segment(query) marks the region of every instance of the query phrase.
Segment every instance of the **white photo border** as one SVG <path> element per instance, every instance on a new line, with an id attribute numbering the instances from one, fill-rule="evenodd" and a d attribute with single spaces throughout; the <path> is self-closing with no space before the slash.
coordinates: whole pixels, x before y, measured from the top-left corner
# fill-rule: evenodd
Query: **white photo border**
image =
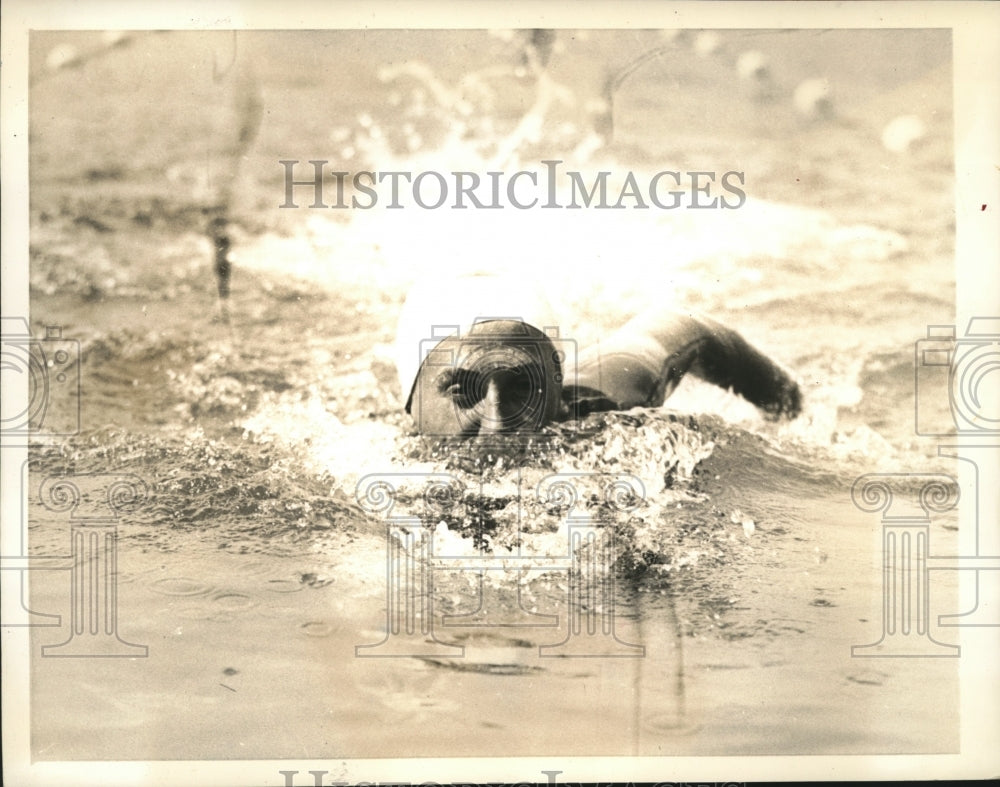
<path id="1" fill-rule="evenodd" d="M 987 2 L 795 3 L 778 2 L 594 3 L 318 2 L 93 2 L 6 0 L 3 4 L 2 53 L 2 310 L 5 315 L 28 313 L 28 34 L 31 29 L 243 29 L 531 27 L 820 28 L 951 28 L 953 35 L 956 194 L 957 325 L 976 315 L 997 314 L 1000 276 L 1000 5 Z M 279 761 L 31 762 L 28 628 L 3 628 L 2 641 L 4 773 L 6 783 L 21 785 L 77 784 L 126 785 L 283 785 L 281 770 L 326 770 L 325 780 L 348 782 L 424 782 L 546 781 L 546 772 L 556 772 L 557 782 L 608 780 L 705 780 L 979 778 L 1000 773 L 996 744 L 1000 731 L 1000 678 L 1000 628 L 964 628 L 961 633 L 961 752 L 951 755 L 610 758 L 525 758 Z M 19 517 L 17 493 L 3 495 L 4 543 L 14 535 L 7 525 Z"/>

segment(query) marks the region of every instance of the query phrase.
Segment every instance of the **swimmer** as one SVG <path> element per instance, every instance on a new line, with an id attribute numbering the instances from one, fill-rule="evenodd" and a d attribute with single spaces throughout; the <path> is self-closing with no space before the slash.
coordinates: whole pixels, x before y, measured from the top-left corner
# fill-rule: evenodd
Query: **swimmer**
<path id="1" fill-rule="evenodd" d="M 406 408 L 421 435 L 440 437 L 480 437 L 503 433 L 536 433 L 549 423 L 598 412 L 661 406 L 687 373 L 742 396 L 772 419 L 797 417 L 801 408 L 801 391 L 791 375 L 732 330 L 708 318 L 652 310 L 638 315 L 598 344 L 575 353 L 575 345 L 559 337 L 552 311 L 543 297 L 520 282 L 496 276 L 474 275 L 422 284 L 410 293 L 401 315 L 397 337 L 397 366 Z"/>

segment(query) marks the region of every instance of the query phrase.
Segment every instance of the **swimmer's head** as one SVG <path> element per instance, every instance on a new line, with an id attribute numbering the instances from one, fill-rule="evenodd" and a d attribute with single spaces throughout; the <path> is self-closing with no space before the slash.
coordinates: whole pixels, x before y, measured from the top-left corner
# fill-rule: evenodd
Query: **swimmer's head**
<path id="1" fill-rule="evenodd" d="M 468 437 L 507 433 L 535 433 L 560 415 L 563 372 L 560 353 L 544 330 L 556 325 L 546 301 L 524 280 L 476 274 L 446 280 L 427 280 L 414 287 L 402 311 L 397 338 L 397 366 L 406 407 L 421 434 L 438 437 Z"/>
<path id="2" fill-rule="evenodd" d="M 562 369 L 559 352 L 546 334 L 531 325 L 516 320 L 493 320 L 474 324 L 467 334 L 444 339 L 428 353 L 418 372 L 407 407 L 419 431 L 424 435 L 440 437 L 472 437 L 508 433 L 529 434 L 536 433 L 559 416 L 562 402 Z"/>

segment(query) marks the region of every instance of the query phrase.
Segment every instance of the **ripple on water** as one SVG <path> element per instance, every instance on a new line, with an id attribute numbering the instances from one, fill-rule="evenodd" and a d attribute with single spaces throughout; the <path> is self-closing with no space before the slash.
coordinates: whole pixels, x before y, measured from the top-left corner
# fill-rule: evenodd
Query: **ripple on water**
<path id="1" fill-rule="evenodd" d="M 290 579 L 269 579 L 264 584 L 264 589 L 270 592 L 277 593 L 288 593 L 301 592 L 304 588 L 303 582 Z"/>
<path id="2" fill-rule="evenodd" d="M 197 604 L 193 605 L 185 605 L 171 612 L 178 617 L 188 620 L 202 621 L 229 622 L 234 621 L 235 617 L 231 611 L 218 609 L 208 604 Z"/>
<path id="3" fill-rule="evenodd" d="M 321 638 L 330 636 L 337 631 L 339 627 L 332 623 L 327 621 L 308 621 L 299 625 L 298 631 L 306 636 L 316 638 Z"/>
<path id="4" fill-rule="evenodd" d="M 136 583 L 141 584 L 153 584 L 148 580 L 152 577 L 163 572 L 165 566 L 158 565 L 139 569 L 130 567 L 127 572 L 119 570 L 115 575 L 115 580 L 118 585 L 132 584 Z"/>
<path id="5" fill-rule="evenodd" d="M 167 577 L 152 582 L 150 587 L 153 591 L 163 595 L 184 597 L 206 595 L 215 588 L 198 580 L 185 577 Z"/>
<path id="6" fill-rule="evenodd" d="M 251 596 L 245 593 L 230 591 L 224 591 L 214 595 L 211 600 L 220 608 L 225 610 L 238 611 L 246 610 L 257 606 L 258 601 Z"/>
<path id="7" fill-rule="evenodd" d="M 282 561 L 277 561 L 272 557 L 253 557 L 249 559 L 245 558 L 239 563 L 238 574 L 250 578 L 261 578 L 270 581 L 281 581 L 287 578 L 291 572 Z"/>
<path id="8" fill-rule="evenodd" d="M 263 604 L 257 609 L 256 614 L 265 619 L 281 621 L 294 620 L 297 616 L 301 615 L 302 610 L 295 607 L 285 605 Z"/>
<path id="9" fill-rule="evenodd" d="M 696 731 L 698 727 L 686 720 L 682 711 L 664 712 L 652 714 L 642 720 L 642 731 L 655 736 L 663 736 L 686 735 Z"/>
<path id="10" fill-rule="evenodd" d="M 846 675 L 846 680 L 857 684 L 875 686 L 883 686 L 890 677 L 887 673 L 871 669 L 859 670 Z"/>

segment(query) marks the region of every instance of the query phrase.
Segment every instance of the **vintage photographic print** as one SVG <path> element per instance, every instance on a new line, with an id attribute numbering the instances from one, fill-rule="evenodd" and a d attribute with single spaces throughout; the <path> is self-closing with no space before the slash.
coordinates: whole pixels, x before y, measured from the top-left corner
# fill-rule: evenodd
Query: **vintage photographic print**
<path id="1" fill-rule="evenodd" d="M 1000 314 L 998 274 L 1000 12 L 989 3 L 448 4 L 217 3 L 81 8 L 74 4 L 5 2 L 3 38 L 2 582 L 4 773 L 9 784 L 318 785 L 338 784 L 931 778 L 995 775 L 1000 614 Z"/>

